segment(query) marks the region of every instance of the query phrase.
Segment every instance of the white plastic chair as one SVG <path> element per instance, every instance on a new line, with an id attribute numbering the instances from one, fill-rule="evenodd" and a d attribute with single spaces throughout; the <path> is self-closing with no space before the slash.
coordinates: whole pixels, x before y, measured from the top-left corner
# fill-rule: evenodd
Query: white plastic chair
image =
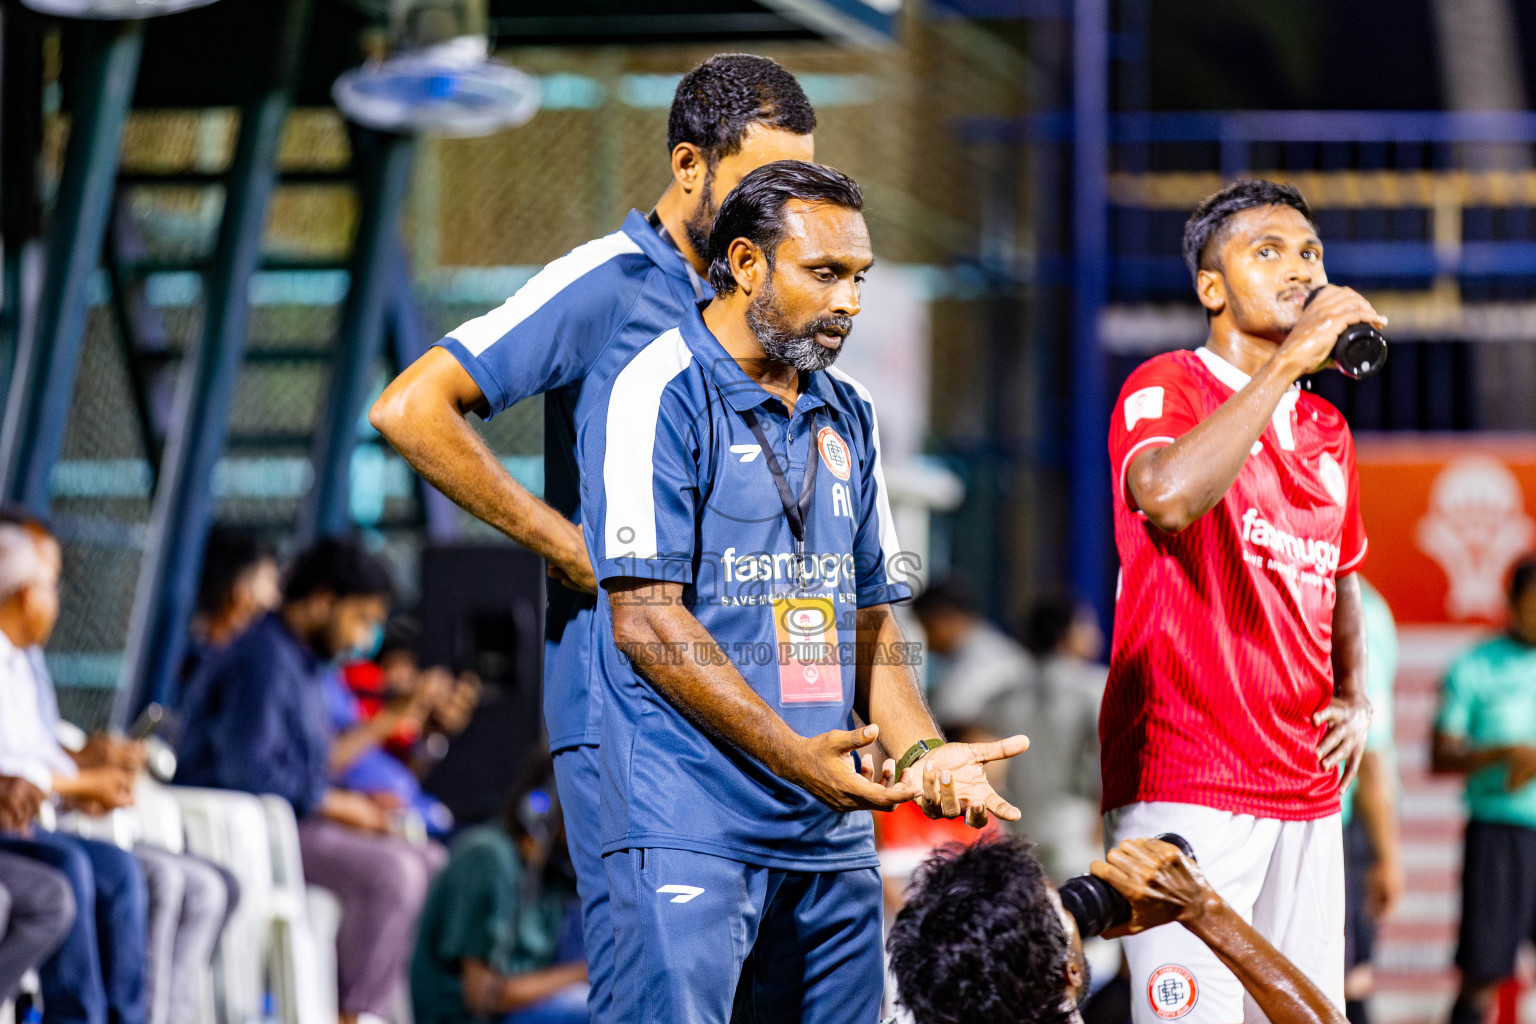
<path id="1" fill-rule="evenodd" d="M 258 797 L 232 791 L 173 786 L 167 788 L 181 813 L 186 850 L 219 864 L 234 875 L 240 887 L 240 901 L 223 936 L 215 961 L 214 989 L 223 1024 L 242 1024 L 263 1017 L 267 959 L 271 948 L 273 875 L 265 809 Z"/>
<path id="2" fill-rule="evenodd" d="M 296 821 L 290 805 L 283 799 L 271 795 L 260 797 L 265 812 L 273 875 L 273 923 L 271 961 L 271 989 L 276 1001 L 279 1018 L 286 1024 L 336 1024 L 337 1004 L 334 949 L 335 928 L 322 932 L 315 928 L 310 914 L 311 894 L 324 891 L 306 887 Z M 339 903 L 334 918 L 339 926 Z"/>

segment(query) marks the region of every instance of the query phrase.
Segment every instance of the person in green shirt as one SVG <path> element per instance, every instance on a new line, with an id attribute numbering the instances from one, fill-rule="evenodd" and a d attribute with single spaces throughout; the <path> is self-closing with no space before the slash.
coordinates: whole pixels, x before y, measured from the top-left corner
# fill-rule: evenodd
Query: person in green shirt
<path id="1" fill-rule="evenodd" d="M 1516 949 L 1523 939 L 1536 937 L 1536 784 L 1536 648 L 1536 556 L 1528 556 L 1515 565 L 1510 584 L 1510 622 L 1507 632 L 1467 652 L 1452 665 L 1446 678 L 1434 736 L 1432 763 L 1435 772 L 1467 774 L 1466 802 L 1469 813 L 1463 867 L 1463 911 L 1456 962 L 1462 973 L 1461 989 L 1451 1014 L 1452 1024 L 1480 1024 L 1500 982 L 1514 972 Z"/>
<path id="2" fill-rule="evenodd" d="M 1403 895 L 1404 882 L 1396 808 L 1397 782 L 1394 746 L 1394 684 L 1398 662 L 1398 636 L 1392 612 L 1380 593 L 1363 580 L 1361 588 L 1367 647 L 1367 692 L 1374 712 L 1358 776 L 1342 797 L 1345 852 L 1346 946 L 1345 1012 L 1350 1024 L 1368 1024 L 1367 1002 L 1374 993 L 1372 962 L 1376 927 Z"/>
<path id="3" fill-rule="evenodd" d="M 492 1020 L 505 1024 L 587 1024 L 587 965 L 579 960 L 557 964 L 562 929 L 575 887 L 552 882 L 551 859 L 561 855 L 566 841 L 550 758 L 545 755 L 534 759 L 513 784 L 501 821 L 470 828 L 453 843 L 448 864 L 431 885 L 421 917 L 411 967 L 411 997 L 416 1024 L 468 1024 L 472 1021 Z"/>

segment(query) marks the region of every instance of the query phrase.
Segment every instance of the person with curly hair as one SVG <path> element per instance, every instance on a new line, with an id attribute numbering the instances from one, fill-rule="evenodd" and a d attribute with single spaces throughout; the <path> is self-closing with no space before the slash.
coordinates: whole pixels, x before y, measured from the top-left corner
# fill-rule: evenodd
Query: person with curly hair
<path id="1" fill-rule="evenodd" d="M 918 1024 L 1080 1024 L 1079 1002 L 1087 993 L 1090 980 L 1077 923 L 1067 911 L 1026 839 L 1006 837 L 938 850 L 917 870 L 906 904 L 892 927 L 887 945 L 900 1003 Z M 1092 866 L 1092 873 L 1120 891 L 1132 908 L 1131 920 L 1106 935 L 1135 935 L 1176 922 L 1207 947 L 1236 978 L 1272 1024 L 1345 1024 L 1342 1013 L 1307 975 L 1258 933 L 1213 889 L 1196 863 L 1175 847 L 1155 838 L 1127 839 Z M 1192 982 L 1170 973 L 1171 986 L 1184 985 L 1179 997 L 1192 1007 L 1200 995 Z"/>

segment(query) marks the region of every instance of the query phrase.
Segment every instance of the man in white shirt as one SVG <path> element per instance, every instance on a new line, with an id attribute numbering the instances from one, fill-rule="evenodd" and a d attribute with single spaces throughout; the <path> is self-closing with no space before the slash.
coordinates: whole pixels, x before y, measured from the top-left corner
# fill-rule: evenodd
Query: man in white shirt
<path id="1" fill-rule="evenodd" d="M 57 868 L 68 878 L 79 913 L 60 947 L 39 969 L 46 1024 L 146 1024 L 145 973 L 146 894 L 144 877 L 133 855 L 116 847 L 67 835 L 37 831 L 27 837 L 15 831 L 0 835 L 0 849 Z M 41 646 L 50 635 L 58 614 L 59 545 L 50 537 L 37 537 L 16 522 L 0 522 L 0 772 L 40 791 L 67 797 L 74 806 L 116 806 L 131 800 L 131 775 L 112 769 L 77 770 L 44 723 L 37 699 L 38 678 L 27 649 Z"/>
<path id="2" fill-rule="evenodd" d="M 16 714 L 0 728 L 0 766 L 13 763 L 19 775 L 51 788 L 69 808 L 95 815 L 132 804 L 134 779 L 145 767 L 144 745 L 103 733 L 94 734 L 80 751 L 66 752 L 57 739 L 60 721 L 54 688 L 41 649 L 57 616 L 57 580 L 61 565 L 61 547 L 41 523 L 7 511 L 0 511 L 0 524 L 22 528 L 33 544 L 37 578 L 46 584 L 28 598 L 32 606 L 30 617 L 23 615 L 24 631 L 33 642 L 23 650 L 0 628 L 0 711 Z M 147 1024 L 194 1024 L 198 1016 L 197 977 L 207 969 L 225 920 L 230 892 L 217 868 L 201 859 L 139 842 L 132 851 L 146 884 L 146 934 L 135 937 L 145 948 L 144 999 Z M 5 616 L 0 606 L 0 627 Z"/>

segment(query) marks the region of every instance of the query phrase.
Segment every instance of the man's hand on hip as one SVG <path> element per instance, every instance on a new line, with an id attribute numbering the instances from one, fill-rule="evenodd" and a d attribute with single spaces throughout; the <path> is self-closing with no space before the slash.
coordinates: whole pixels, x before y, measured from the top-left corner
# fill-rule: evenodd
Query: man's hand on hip
<path id="1" fill-rule="evenodd" d="M 1353 782 L 1363 758 L 1372 715 L 1371 703 L 1364 697 L 1353 699 L 1335 696 L 1327 707 L 1313 716 L 1314 725 L 1327 726 L 1317 748 L 1318 758 L 1325 769 L 1333 771 L 1343 764 L 1344 770 L 1340 783 L 1341 792 Z"/>
<path id="2" fill-rule="evenodd" d="M 567 536 L 561 559 L 551 558 L 547 563 L 547 574 L 570 589 L 593 595 L 597 593 L 597 582 L 583 535 L 578 527 L 573 538 Z"/>
<path id="3" fill-rule="evenodd" d="M 929 818 L 952 818 L 964 816 L 968 825 L 978 829 L 986 825 L 988 812 L 1001 819 L 1011 821 L 1018 820 L 1022 813 L 993 789 L 986 775 L 984 765 L 989 762 L 1013 757 L 1028 749 L 1029 741 L 1025 735 L 1015 735 L 1004 739 L 982 743 L 949 742 L 927 753 L 907 770 L 900 781 L 904 784 L 909 783 L 919 791 L 918 804 Z"/>

